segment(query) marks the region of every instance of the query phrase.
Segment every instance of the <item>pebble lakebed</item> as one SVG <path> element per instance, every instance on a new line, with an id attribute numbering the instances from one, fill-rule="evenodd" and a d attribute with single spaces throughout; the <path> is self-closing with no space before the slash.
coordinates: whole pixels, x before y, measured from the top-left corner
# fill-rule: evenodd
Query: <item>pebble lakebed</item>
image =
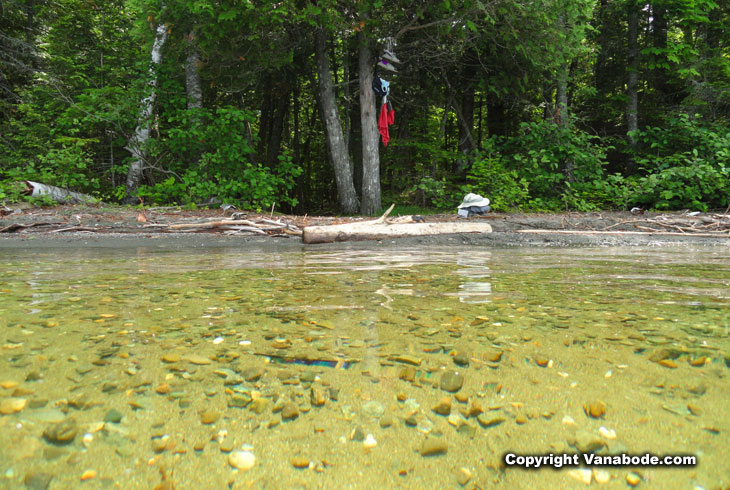
<path id="1" fill-rule="evenodd" d="M 268 254 L 219 251 L 210 254 L 156 251 L 75 253 L 12 252 L 0 258 L 0 341 L 0 478 L 11 488 L 357 488 L 572 488 L 588 484 L 601 488 L 726 488 L 730 480 L 724 454 L 730 440 L 728 345 L 730 258 L 725 249 L 615 250 L 466 250 L 437 249 Z M 528 470 L 504 465 L 504 453 L 694 454 L 700 463 L 694 467 L 607 467 Z"/>

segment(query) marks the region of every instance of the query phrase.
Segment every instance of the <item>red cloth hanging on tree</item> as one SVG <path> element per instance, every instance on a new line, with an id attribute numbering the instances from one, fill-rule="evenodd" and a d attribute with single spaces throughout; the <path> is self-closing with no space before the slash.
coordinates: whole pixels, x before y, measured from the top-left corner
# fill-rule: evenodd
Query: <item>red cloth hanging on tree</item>
<path id="1" fill-rule="evenodd" d="M 388 146 L 387 145 L 390 139 L 389 132 L 389 125 L 392 125 L 394 122 L 394 111 L 388 102 L 384 102 L 381 108 L 380 114 L 378 120 L 378 127 L 384 146 Z"/>

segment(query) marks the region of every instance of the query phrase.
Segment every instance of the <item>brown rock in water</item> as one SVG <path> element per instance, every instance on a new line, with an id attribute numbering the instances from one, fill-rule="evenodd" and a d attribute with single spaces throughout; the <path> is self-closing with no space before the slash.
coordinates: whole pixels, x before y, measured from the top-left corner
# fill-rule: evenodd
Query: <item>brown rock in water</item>
<path id="1" fill-rule="evenodd" d="M 605 415 L 607 408 L 606 404 L 600 400 L 596 400 L 589 403 L 583 405 L 584 412 L 589 416 L 593 418 L 601 418 Z"/>
<path id="2" fill-rule="evenodd" d="M 310 392 L 310 401 L 312 405 L 316 407 L 320 407 L 324 405 L 326 401 L 327 397 L 326 397 L 324 392 L 321 388 L 317 387 L 313 387 Z"/>
<path id="3" fill-rule="evenodd" d="M 538 354 L 533 356 L 533 359 L 536 364 L 541 367 L 546 367 L 549 363 L 549 358 L 543 355 Z"/>
<path id="4" fill-rule="evenodd" d="M 76 421 L 73 417 L 68 417 L 62 421 L 52 425 L 44 431 L 43 436 L 47 441 L 56 444 L 67 444 L 73 441 L 78 431 L 78 427 Z"/>
<path id="5" fill-rule="evenodd" d="M 454 395 L 454 396 L 457 401 L 461 403 L 467 403 L 469 399 L 469 395 L 466 393 L 458 393 Z"/>
<path id="6" fill-rule="evenodd" d="M 241 374 L 247 382 L 252 382 L 257 381 L 263 376 L 265 372 L 264 368 L 259 366 L 253 367 L 248 367 L 243 370 Z"/>
<path id="7" fill-rule="evenodd" d="M 281 411 L 281 416 L 283 420 L 291 420 L 296 419 L 299 415 L 299 411 L 297 406 L 293 403 L 286 403 Z"/>
<path id="8" fill-rule="evenodd" d="M 181 358 L 180 354 L 176 353 L 169 353 L 162 356 L 161 360 L 166 363 L 173 363 L 178 362 Z"/>
<path id="9" fill-rule="evenodd" d="M 464 383 L 465 379 L 463 375 L 456 371 L 451 370 L 447 370 L 442 374 L 440 384 L 440 388 L 445 391 L 453 393 L 459 391 L 462 387 Z"/>
<path id="10" fill-rule="evenodd" d="M 19 412 L 25 408 L 27 401 L 26 399 L 14 397 L 6 398 L 0 401 L 0 414 L 7 415 Z"/>
<path id="11" fill-rule="evenodd" d="M 678 358 L 682 353 L 678 351 L 673 349 L 658 349 L 650 354 L 648 357 L 650 361 L 659 363 L 660 361 L 667 360 L 673 360 Z"/>
<path id="12" fill-rule="evenodd" d="M 447 396 L 448 397 L 442 397 L 436 405 L 431 409 L 436 413 L 441 415 L 448 416 L 451 412 L 451 398 Z"/>
<path id="13" fill-rule="evenodd" d="M 665 367 L 674 369 L 678 367 L 677 363 L 673 360 L 669 359 L 664 359 L 660 361 L 657 363 Z"/>
<path id="14" fill-rule="evenodd" d="M 485 353 L 484 357 L 487 361 L 494 362 L 498 362 L 502 359 L 503 351 L 489 351 Z"/>
<path id="15" fill-rule="evenodd" d="M 306 458 L 300 457 L 295 457 L 291 459 L 291 465 L 298 469 L 303 469 L 308 468 L 310 464 L 310 460 Z"/>
<path id="16" fill-rule="evenodd" d="M 425 457 L 429 456 L 433 456 L 445 454 L 448 449 L 447 441 L 443 438 L 427 437 L 423 442 L 419 451 L 421 455 Z"/>
<path id="17" fill-rule="evenodd" d="M 700 367 L 705 365 L 708 359 L 704 356 L 698 356 L 700 357 L 689 358 L 688 361 L 691 366 L 696 367 Z"/>
<path id="18" fill-rule="evenodd" d="M 689 410 L 692 415 L 699 416 L 701 415 L 703 411 L 702 410 L 699 406 L 692 403 L 688 403 L 687 405 L 687 409 Z"/>
<path id="19" fill-rule="evenodd" d="M 166 383 L 161 383 L 163 384 L 158 385 L 155 390 L 156 392 L 157 393 L 162 395 L 169 394 L 171 390 L 170 385 Z"/>
<path id="20" fill-rule="evenodd" d="M 207 410 L 201 413 L 201 424 L 212 424 L 218 421 L 220 417 L 220 413 L 211 410 Z"/>
<path id="21" fill-rule="evenodd" d="M 399 379 L 410 382 L 414 382 L 416 375 L 416 370 L 413 366 L 408 366 L 400 369 L 399 374 Z"/>
<path id="22" fill-rule="evenodd" d="M 209 358 L 195 354 L 190 354 L 185 356 L 184 360 L 192 364 L 197 365 L 208 365 L 212 363 L 212 360 Z"/>
<path id="23" fill-rule="evenodd" d="M 473 399 L 469 406 L 467 414 L 467 418 L 470 417 L 474 417 L 478 416 L 483 413 L 484 413 L 484 410 L 479 401 Z"/>
<path id="24" fill-rule="evenodd" d="M 24 485 L 28 488 L 35 490 L 44 490 L 48 488 L 52 479 L 53 479 L 53 475 L 48 473 L 38 472 L 40 473 L 30 472 L 25 475 L 23 481 Z"/>
<path id="25" fill-rule="evenodd" d="M 269 404 L 269 400 L 265 398 L 256 398 L 250 403 L 249 408 L 250 410 L 257 414 L 262 414 L 267 408 Z"/>

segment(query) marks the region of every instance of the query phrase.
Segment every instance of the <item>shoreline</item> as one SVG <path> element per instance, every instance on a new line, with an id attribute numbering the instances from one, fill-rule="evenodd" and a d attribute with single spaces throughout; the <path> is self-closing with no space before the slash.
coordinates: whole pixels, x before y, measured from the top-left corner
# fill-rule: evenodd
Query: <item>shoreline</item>
<path id="1" fill-rule="evenodd" d="M 730 251 L 730 237 L 699 237 L 646 233 L 623 235 L 582 232 L 573 234 L 563 231 L 558 232 L 546 230 L 539 233 L 512 231 L 496 231 L 484 234 L 451 234 L 397 238 L 378 240 L 338 242 L 326 244 L 305 244 L 297 237 L 231 236 L 209 233 L 186 234 L 182 233 L 127 233 L 123 234 L 109 233 L 92 233 L 76 232 L 62 235 L 42 232 L 0 235 L 0 250 L 53 248 L 64 249 L 83 248 L 94 249 L 136 248 L 140 247 L 166 249 L 219 249 L 228 248 L 250 250 L 258 249 L 273 251 L 306 251 L 323 250 L 392 248 L 412 246 L 425 246 L 462 247 L 466 246 L 498 248 L 529 247 L 559 248 L 580 247 L 642 247 L 702 246 L 727 247 Z"/>

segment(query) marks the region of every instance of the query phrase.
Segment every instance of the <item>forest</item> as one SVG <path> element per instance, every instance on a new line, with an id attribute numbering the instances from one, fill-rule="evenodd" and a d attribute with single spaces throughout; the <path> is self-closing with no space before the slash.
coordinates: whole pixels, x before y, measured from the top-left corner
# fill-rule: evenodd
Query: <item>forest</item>
<path id="1" fill-rule="evenodd" d="M 0 0 L 0 204 L 28 200 L 43 206 L 49 198 L 28 198 L 23 182 L 30 180 L 87 194 L 107 203 L 201 207 L 234 204 L 240 208 L 311 214 L 375 215 L 391 203 L 419 209 L 453 211 L 469 191 L 488 197 L 494 210 L 551 212 L 641 209 L 706 211 L 730 206 L 730 2 L 709 0 Z"/>

